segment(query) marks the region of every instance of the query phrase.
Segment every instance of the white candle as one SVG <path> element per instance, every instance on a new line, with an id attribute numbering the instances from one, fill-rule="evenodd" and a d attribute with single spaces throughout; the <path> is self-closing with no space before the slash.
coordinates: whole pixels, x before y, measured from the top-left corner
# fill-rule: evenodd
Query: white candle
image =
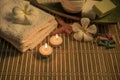
<path id="1" fill-rule="evenodd" d="M 44 56 L 47 56 L 52 54 L 53 52 L 53 48 L 46 43 L 44 44 L 46 45 L 44 45 L 39 48 L 39 52 Z"/>
<path id="2" fill-rule="evenodd" d="M 50 43 L 55 46 L 57 46 L 61 44 L 62 44 L 63 41 L 61 37 L 60 36 L 59 37 L 57 33 L 56 35 L 51 37 L 50 39 Z"/>

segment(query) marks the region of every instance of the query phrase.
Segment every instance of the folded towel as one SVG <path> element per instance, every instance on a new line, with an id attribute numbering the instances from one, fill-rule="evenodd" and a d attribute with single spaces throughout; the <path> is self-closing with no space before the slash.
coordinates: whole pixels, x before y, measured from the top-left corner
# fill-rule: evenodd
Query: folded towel
<path id="1" fill-rule="evenodd" d="M 0 37 L 1 37 L 8 41 L 9 42 L 19 50 L 19 51 L 24 52 L 29 49 L 32 49 L 37 45 L 44 39 L 45 39 L 46 35 L 47 37 L 51 31 L 56 28 L 57 24 L 57 22 L 55 20 L 54 16 L 51 15 L 31 5 L 30 6 L 35 9 L 35 10 L 39 12 L 40 13 L 36 16 L 36 20 L 33 20 L 33 24 L 29 25 L 25 25 L 16 23 L 13 22 L 13 18 L 14 19 L 11 14 L 12 14 L 12 9 L 16 6 L 23 3 L 30 4 L 27 2 L 25 2 L 21 0 L 18 0 L 18 2 L 15 0 L 10 0 L 12 1 L 6 0 L 2 2 L 5 4 L 3 5 L 2 3 L 2 7 L 0 4 L 0 13 L 1 11 L 0 16 Z"/>
<path id="2" fill-rule="evenodd" d="M 48 36 L 49 33 L 54 30 L 56 27 L 57 26 L 57 22 L 54 20 L 53 22 L 51 22 L 51 24 L 49 23 L 49 25 L 46 26 L 47 27 L 39 31 L 35 35 L 31 36 L 31 38 L 26 37 L 26 41 L 23 43 L 14 40 L 11 36 L 9 36 L 9 34 L 7 34 L 7 31 L 6 34 L 5 33 L 0 33 L 0 36 L 15 46 L 19 51 L 21 51 L 21 52 L 25 52 L 26 50 L 29 49 L 29 46 L 31 44 L 33 45 L 32 43 L 34 42 L 37 42 L 38 44 L 41 43 L 42 40 L 43 40 L 45 37 Z M 37 42 L 37 40 L 40 42 Z M 33 47 L 34 48 L 35 46 Z M 30 33 L 30 34 L 32 34 Z M 43 34 L 43 33 L 45 33 Z M 43 35 L 45 35 L 43 36 Z M 42 38 L 42 37 L 44 37 Z M 36 44 L 37 45 L 37 44 Z"/>
<path id="3" fill-rule="evenodd" d="M 36 33 L 38 29 L 38 31 L 43 28 L 44 28 L 44 25 L 48 23 L 50 21 L 54 19 L 54 17 L 52 15 L 48 14 L 45 12 L 39 9 L 35 8 L 36 9 L 39 11 L 40 15 L 38 16 L 39 18 L 36 23 L 35 21 L 34 24 L 30 25 L 28 25 L 16 24 L 11 21 L 10 22 L 7 18 L 6 20 L 6 15 L 7 17 L 9 13 L 10 15 L 12 8 L 13 8 L 15 4 L 12 3 L 12 5 L 9 3 L 9 5 L 8 3 L 6 7 L 5 4 L 2 9 L 0 11 L 1 12 L 0 23 L 1 32 L 6 32 L 4 33 L 8 32 L 6 33 L 14 39 L 16 40 L 14 41 L 22 42 L 22 40 L 23 40 L 30 35 L 28 34 L 30 33 L 34 34 L 33 33 L 36 29 Z M 11 6 L 9 6 L 10 4 Z"/>
<path id="4" fill-rule="evenodd" d="M 37 36 L 35 36 L 37 35 L 33 36 L 33 40 L 31 40 L 33 41 L 29 40 L 29 43 L 26 44 L 26 43 L 20 45 L 20 44 L 13 40 L 12 41 L 10 36 L 9 38 L 9 36 L 4 34 L 0 34 L 0 38 L 1 37 L 8 41 L 9 42 L 19 50 L 19 51 L 24 52 L 29 49 L 32 49 L 44 40 L 50 33 L 52 31 L 56 28 L 57 24 L 58 23 L 55 23 L 45 29 L 41 30 L 43 31 L 38 32 Z M 44 35 L 44 36 L 43 37 L 43 35 Z M 35 38 L 37 39 L 34 39 Z"/>
<path id="5" fill-rule="evenodd" d="M 55 24 L 51 27 L 53 28 L 48 28 L 48 31 L 41 33 L 41 35 L 42 36 L 38 37 L 38 39 L 34 41 L 35 43 L 36 44 L 31 44 L 30 49 L 32 49 L 38 44 L 44 40 L 42 39 L 44 39 L 55 29 L 57 24 Z M 43 37 L 43 35 L 44 35 L 44 36 Z"/>
<path id="6" fill-rule="evenodd" d="M 56 26 L 54 26 L 55 25 L 57 26 L 56 21 L 54 20 L 50 23 L 48 25 L 45 25 L 47 27 L 37 32 L 36 34 L 33 35 L 31 33 L 29 34 L 30 35 L 30 37 L 27 37 L 23 43 L 20 43 L 20 46 L 22 44 L 23 46 L 26 46 L 33 42 L 33 41 L 36 40 L 39 36 L 41 37 L 41 34 L 39 34 L 40 32 L 47 31 L 47 29 L 48 27 L 51 27 L 51 28 Z M 36 32 L 35 30 L 34 32 Z M 32 36 L 31 36 L 32 35 Z"/>

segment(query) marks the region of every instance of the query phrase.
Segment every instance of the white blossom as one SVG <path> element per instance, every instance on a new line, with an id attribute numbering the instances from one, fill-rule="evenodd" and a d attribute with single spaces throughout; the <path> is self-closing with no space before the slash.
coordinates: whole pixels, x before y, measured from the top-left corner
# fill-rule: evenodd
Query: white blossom
<path id="1" fill-rule="evenodd" d="M 88 18 L 81 18 L 81 26 L 78 22 L 77 24 L 76 22 L 71 25 L 72 27 L 72 29 L 74 33 L 74 38 L 77 40 L 82 41 L 80 40 L 88 41 L 92 41 L 93 39 L 93 34 L 96 34 L 97 30 L 97 28 L 95 24 L 93 24 L 89 26 L 90 22 L 90 19 Z"/>

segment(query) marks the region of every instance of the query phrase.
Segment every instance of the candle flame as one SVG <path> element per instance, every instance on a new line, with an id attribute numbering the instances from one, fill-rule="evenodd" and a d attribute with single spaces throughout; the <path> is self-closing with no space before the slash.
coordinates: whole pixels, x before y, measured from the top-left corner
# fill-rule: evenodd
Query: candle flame
<path id="1" fill-rule="evenodd" d="M 45 48 L 48 48 L 48 44 L 46 42 L 45 44 Z"/>
<path id="2" fill-rule="evenodd" d="M 57 33 L 56 36 L 57 39 L 59 37 Z"/>

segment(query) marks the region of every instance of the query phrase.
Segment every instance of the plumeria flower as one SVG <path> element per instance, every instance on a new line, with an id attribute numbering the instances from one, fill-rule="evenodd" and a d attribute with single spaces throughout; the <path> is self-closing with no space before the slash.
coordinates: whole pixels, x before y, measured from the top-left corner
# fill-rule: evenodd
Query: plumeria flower
<path id="1" fill-rule="evenodd" d="M 76 32 L 74 34 L 74 38 L 77 40 L 82 41 L 80 40 L 88 41 L 92 41 L 93 39 L 93 34 L 96 34 L 97 30 L 97 28 L 95 24 L 93 24 L 89 26 L 90 22 L 90 19 L 88 18 L 81 18 L 81 26 L 78 22 L 77 24 L 76 22 L 71 25 L 72 27 L 73 32 Z"/>

